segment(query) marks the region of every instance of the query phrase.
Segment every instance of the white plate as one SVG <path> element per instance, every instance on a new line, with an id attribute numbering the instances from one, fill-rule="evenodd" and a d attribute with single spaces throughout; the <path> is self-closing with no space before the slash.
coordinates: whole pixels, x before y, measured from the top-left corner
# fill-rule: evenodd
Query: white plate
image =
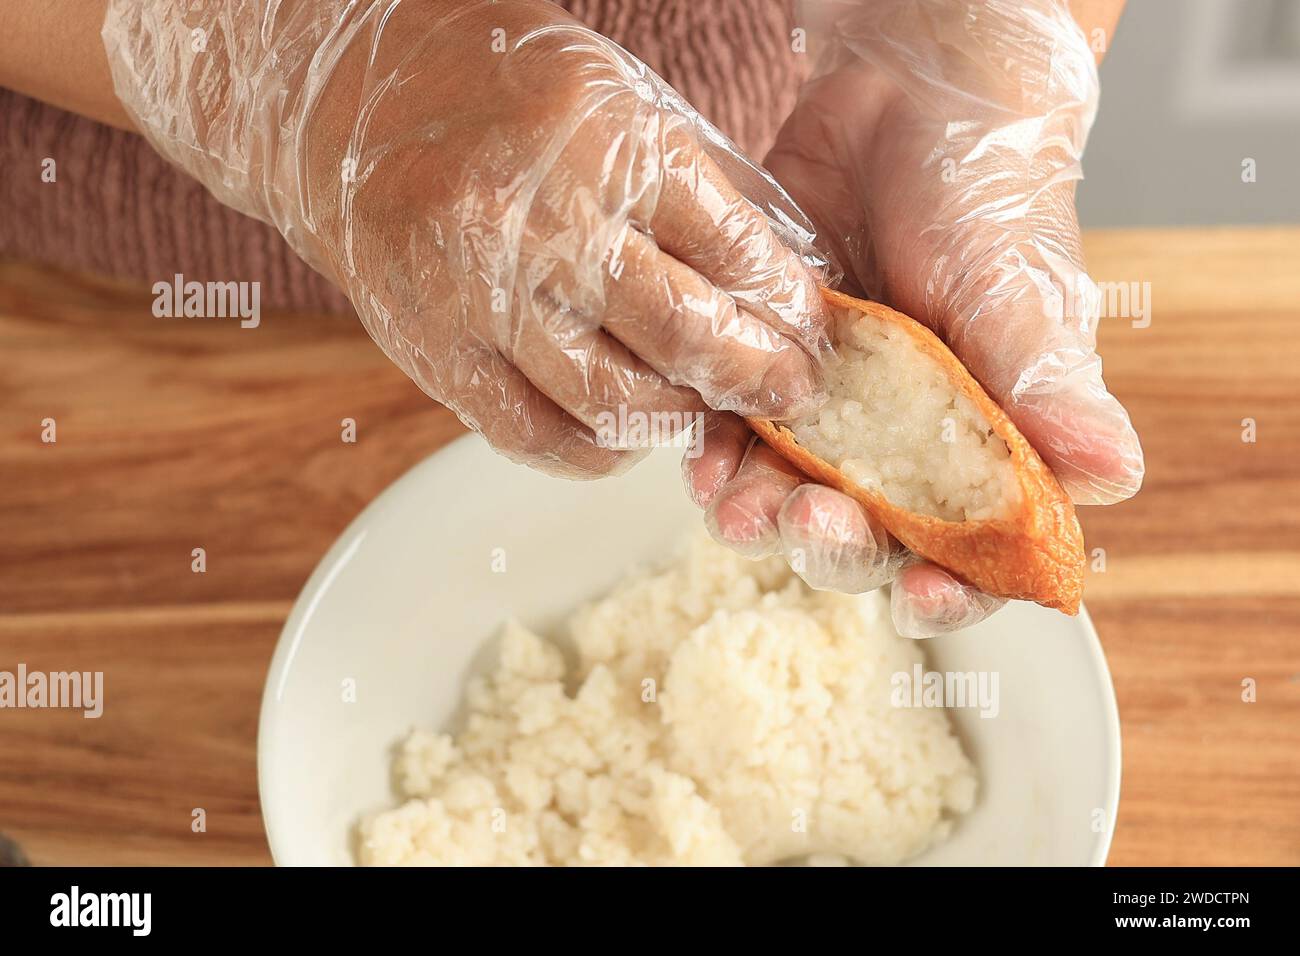
<path id="1" fill-rule="evenodd" d="M 379 496 L 348 528 L 312 574 L 285 625 L 267 678 L 259 730 L 259 787 L 272 854 L 281 866 L 353 863 L 353 827 L 361 813 L 394 805 L 390 771 L 393 748 L 413 727 L 441 727 L 456 713 L 466 676 L 489 666 L 495 633 L 509 615 L 546 631 L 582 601 L 600 596 L 630 567 L 660 560 L 700 519 L 681 488 L 677 451 L 660 450 L 625 476 L 596 482 L 569 482 L 547 478 L 494 455 L 477 436 L 466 436 L 422 462 Z M 1085 612 L 1074 618 L 1018 602 L 976 628 L 926 643 L 930 669 L 998 672 L 1001 713 L 987 720 L 972 709 L 952 711 L 981 778 L 979 802 L 948 841 L 915 862 L 948 865 L 1101 865 L 1107 856 L 1119 795 L 1120 735 L 1114 692 L 1099 642 Z M 494 571 L 494 559 L 503 556 L 506 570 Z"/>

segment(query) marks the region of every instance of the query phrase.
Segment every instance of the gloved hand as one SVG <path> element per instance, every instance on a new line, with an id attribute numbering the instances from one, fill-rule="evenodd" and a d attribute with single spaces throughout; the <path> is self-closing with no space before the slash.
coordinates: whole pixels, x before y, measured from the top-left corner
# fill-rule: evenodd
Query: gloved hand
<path id="1" fill-rule="evenodd" d="M 817 70 L 764 163 L 810 216 L 846 277 L 845 288 L 886 303 L 928 324 L 942 337 L 1036 447 L 1078 504 L 1110 504 L 1135 494 L 1144 473 L 1141 448 L 1124 409 L 1105 389 L 1095 343 L 1101 296 L 1083 267 L 1073 191 L 1098 96 L 1097 67 L 1084 36 L 1062 0 L 807 0 L 810 40 L 821 44 Z M 813 586 L 855 591 L 875 587 L 898 572 L 891 598 L 895 623 L 904 634 L 922 637 L 975 623 L 1004 603 L 979 593 L 940 569 L 908 558 L 850 499 L 829 488 L 793 484 L 789 470 L 770 450 L 737 430 L 733 419 L 711 419 L 703 456 L 685 463 L 687 483 L 717 536 L 753 554 L 782 551 Z"/>
<path id="2" fill-rule="evenodd" d="M 912 555 L 853 499 L 835 489 L 811 482 L 756 436 L 740 418 L 730 413 L 708 413 L 702 426 L 701 455 L 683 458 L 683 478 L 691 498 L 705 510 L 706 525 L 713 537 L 752 559 L 780 553 L 801 578 L 814 588 L 851 593 L 867 592 L 891 582 L 891 613 L 897 631 L 907 637 L 927 637 L 974 625 L 1005 604 L 1005 600 L 984 594 L 945 571 Z"/>
<path id="3" fill-rule="evenodd" d="M 610 425 L 631 415 L 719 409 L 783 418 L 813 409 L 821 400 L 825 316 L 812 273 L 796 252 L 810 238 L 789 198 L 642 64 L 550 3 L 370 0 L 110 0 L 103 32 L 117 94 L 138 127 L 160 152 L 202 181 L 224 202 L 275 225 L 307 261 L 344 287 L 374 341 L 423 389 L 513 459 L 573 478 L 608 474 L 635 460 Z"/>

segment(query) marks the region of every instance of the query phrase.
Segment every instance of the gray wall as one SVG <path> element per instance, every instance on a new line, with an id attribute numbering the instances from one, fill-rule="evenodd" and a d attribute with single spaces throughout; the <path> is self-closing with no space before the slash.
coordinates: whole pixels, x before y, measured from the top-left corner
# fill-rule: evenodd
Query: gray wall
<path id="1" fill-rule="evenodd" d="M 1084 159 L 1085 180 L 1079 188 L 1080 217 L 1085 226 L 1300 222 L 1300 0 L 1130 0 L 1102 67 L 1100 109 Z M 1256 182 L 1242 182 L 1242 163 L 1247 157 L 1256 160 Z"/>

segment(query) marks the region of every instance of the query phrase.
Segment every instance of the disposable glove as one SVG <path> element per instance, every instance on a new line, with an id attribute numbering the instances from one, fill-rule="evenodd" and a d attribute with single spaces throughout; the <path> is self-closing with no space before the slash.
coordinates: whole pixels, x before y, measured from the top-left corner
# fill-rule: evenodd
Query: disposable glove
<path id="1" fill-rule="evenodd" d="M 1135 494 L 1143 475 L 1142 450 L 1125 411 L 1104 386 L 1095 344 L 1101 297 L 1083 267 L 1073 195 L 1084 145 L 1097 106 L 1098 84 L 1094 56 L 1064 2 L 1024 0 L 971 3 L 954 0 L 811 0 L 803 5 L 811 41 L 820 47 L 817 69 L 764 163 L 811 217 L 851 291 L 864 293 L 926 323 L 943 338 L 1036 447 L 1078 504 L 1110 504 Z M 703 457 L 685 461 L 686 483 L 718 537 L 752 554 L 782 552 L 812 586 L 859 592 L 899 574 L 890 593 L 895 624 L 905 635 L 926 636 L 973 624 L 1004 604 L 907 555 L 849 498 L 829 488 L 794 486 L 771 450 L 736 431 L 734 421 L 722 416 L 707 423 L 708 433 L 733 438 L 705 443 Z"/>
<path id="2" fill-rule="evenodd" d="M 110 0 L 103 32 L 117 94 L 142 133 L 167 157 L 203 182 L 224 202 L 274 224 L 304 258 L 344 288 L 372 337 L 419 386 L 513 459 L 568 477 L 593 477 L 621 470 L 641 453 L 623 449 L 611 423 L 663 412 L 668 425 L 706 408 L 785 418 L 813 409 L 823 400 L 820 367 L 826 318 L 811 271 L 800 258 L 810 234 L 787 196 L 643 64 L 543 0 L 484 2 L 373 0 Z"/>

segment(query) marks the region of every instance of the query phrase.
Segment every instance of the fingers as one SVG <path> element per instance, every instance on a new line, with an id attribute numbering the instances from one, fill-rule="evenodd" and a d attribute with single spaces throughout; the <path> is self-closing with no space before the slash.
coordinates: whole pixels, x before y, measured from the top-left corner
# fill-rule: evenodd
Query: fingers
<path id="1" fill-rule="evenodd" d="M 563 308 L 540 287 L 527 302 L 520 302 L 510 355 L 516 366 L 565 412 L 595 431 L 598 437 L 618 440 L 618 424 L 640 415 L 645 422 L 654 421 L 666 439 L 693 420 L 692 414 L 707 407 L 697 391 L 669 381 L 624 344 L 596 325 L 565 314 Z"/>
<path id="2" fill-rule="evenodd" d="M 689 497 L 701 509 L 707 508 L 722 488 L 738 471 L 749 447 L 756 437 L 746 423 L 737 416 L 726 413 L 707 413 L 695 441 L 696 456 L 685 456 L 682 462 L 683 480 Z"/>
<path id="3" fill-rule="evenodd" d="M 896 195 L 875 215 L 882 232 L 880 248 L 889 250 L 891 264 L 882 271 L 883 294 L 894 306 L 932 326 L 1034 445 L 1078 504 L 1108 504 L 1131 496 L 1140 488 L 1144 467 L 1140 443 L 1123 407 L 1106 389 L 1095 342 L 1101 314 L 1101 293 L 1083 268 L 1072 181 L 1060 181 L 1039 190 L 1019 181 L 1005 184 L 1016 155 L 989 150 L 958 165 L 952 192 L 939 212 L 928 209 L 942 197 L 922 195 L 913 209 L 906 195 Z M 912 224 L 941 218 L 951 225 L 918 229 Z M 1035 154 L 1033 165 L 1063 165 Z M 1030 177 L 1030 184 L 1049 178 L 1048 171 Z M 905 157 L 892 155 L 891 168 L 899 168 Z"/>
<path id="4" fill-rule="evenodd" d="M 994 215 L 978 216 L 958 231 L 952 257 L 964 264 L 966 275 L 948 277 L 949 294 L 939 304 L 939 322 L 952 349 L 995 397 L 1051 467 L 1072 499 L 1078 504 L 1110 504 L 1132 496 L 1140 487 L 1145 469 L 1140 442 L 1124 408 L 1106 389 L 1095 341 L 1102 312 L 1101 292 L 1085 271 L 1075 206 L 1073 172 L 1078 162 L 1058 148 L 1042 146 L 1031 155 L 1031 181 L 1009 222 Z M 973 162 L 965 203 L 988 203 L 1000 160 L 990 159 L 988 168 Z"/>
<path id="5" fill-rule="evenodd" d="M 824 401 L 818 353 L 807 344 L 819 342 L 826 319 L 814 278 L 797 256 L 779 242 L 761 213 L 745 202 L 700 149 L 691 128 L 680 117 L 647 109 L 644 101 L 628 95 L 613 109 L 620 122 L 598 113 L 582 123 L 537 186 L 520 240 L 511 314 L 484 320 L 498 349 L 565 410 L 589 426 L 618 410 L 679 413 L 710 407 L 773 418 L 791 418 L 812 411 Z M 747 259 L 725 254 L 736 242 L 719 224 L 698 216 L 690 221 L 672 211 L 699 205 L 681 198 L 683 168 L 706 165 L 709 173 L 696 181 L 712 195 L 723 190 L 757 238 L 741 243 L 766 250 Z M 689 263 L 660 248 L 644 231 L 662 221 L 682 249 L 704 250 Z"/>
<path id="6" fill-rule="evenodd" d="M 681 382 L 671 382 L 601 326 L 606 307 L 611 251 L 626 225 L 620 217 L 639 214 L 624 205 L 651 188 L 644 175 L 636 175 L 634 157 L 648 130 L 633 128 L 617 139 L 594 118 L 581 123 L 554 163 L 541 178 L 531 199 L 508 283 L 510 302 L 482 302 L 496 308 L 476 318 L 486 337 L 543 392 L 570 415 L 603 435 L 611 421 L 627 421 L 627 415 L 674 414 L 702 411 L 705 406 L 697 393 Z"/>
<path id="7" fill-rule="evenodd" d="M 1051 468 L 1072 500 L 1079 504 L 1113 504 L 1133 496 L 1140 489 L 1144 475 L 1144 457 L 1140 442 L 1125 409 L 1102 385 L 1099 377 L 1075 382 L 1057 382 L 1046 388 L 1026 387 L 1009 402 L 1008 413 Z"/>
<path id="8" fill-rule="evenodd" d="M 639 459 L 637 453 L 600 446 L 593 431 L 572 417 L 528 381 L 523 374 L 487 345 L 455 356 L 453 380 L 438 379 L 437 387 L 422 373 L 415 380 L 434 397 L 454 395 L 454 400 L 445 401 L 467 426 L 479 432 L 498 451 L 515 461 L 558 477 L 586 479 L 621 473 Z"/>
<path id="9" fill-rule="evenodd" d="M 736 306 L 733 300 L 686 266 L 661 252 L 646 236 L 630 228 L 609 256 L 601 314 L 594 320 L 575 313 L 572 296 L 564 291 L 575 283 L 565 268 L 557 264 L 516 303 L 516 320 L 496 333 L 520 370 L 565 411 L 603 436 L 610 421 L 624 421 L 627 414 L 674 415 L 684 424 L 688 414 L 711 407 L 776 418 L 791 418 L 813 410 L 824 401 L 818 364 L 800 345 Z"/>
<path id="10" fill-rule="evenodd" d="M 1005 604 L 1005 599 L 991 597 L 960 581 L 943 569 L 925 562 L 903 569 L 895 578 L 891 591 L 891 616 L 896 629 L 903 637 L 926 638 L 948 633 L 979 623 Z"/>
<path id="11" fill-rule="evenodd" d="M 1096 347 L 1096 331 L 1102 315 L 1101 292 L 1085 271 L 1072 184 L 1062 183 L 1048 189 L 1030 206 L 1028 219 L 1037 241 L 1016 277 L 1026 293 L 1019 302 L 1005 298 L 1010 327 L 1023 329 L 1027 351 L 1013 367 L 1017 374 L 1008 387 L 1003 407 L 1051 467 L 1072 499 L 1079 504 L 1113 504 L 1137 493 L 1144 477 L 1144 460 L 1140 442 L 1126 410 L 1106 388 Z"/>
<path id="12" fill-rule="evenodd" d="M 605 329 L 667 379 L 693 387 L 709 407 L 749 416 L 793 418 L 817 409 L 825 398 L 818 361 L 793 338 L 738 305 L 735 299 L 689 267 L 661 251 L 643 234 L 629 228 L 611 255 L 610 268 L 606 270 L 605 309 L 602 319 Z"/>
<path id="13" fill-rule="evenodd" d="M 813 588 L 851 593 L 867 592 L 888 582 L 902 564 L 907 553 L 851 498 L 833 489 L 810 483 L 774 451 L 759 440 L 742 420 L 733 415 L 708 415 L 699 438 L 700 456 L 683 460 L 683 474 L 688 493 L 696 504 L 706 508 L 706 525 L 717 540 L 752 558 L 782 552 L 796 573 Z"/>
<path id="14" fill-rule="evenodd" d="M 743 195 L 699 145 L 694 134 L 685 123 L 668 124 L 664 132 L 663 181 L 650 228 L 659 247 L 732 296 L 741 307 L 786 336 L 798 340 L 809 353 L 817 355 L 826 347 L 825 327 L 829 318 L 817 287 L 817 278 L 796 252 L 782 242 L 763 213 Z"/>
<path id="15" fill-rule="evenodd" d="M 960 359 L 985 386 L 1049 464 L 1072 499 L 1078 504 L 1109 504 L 1131 497 L 1141 486 L 1145 466 L 1140 442 L 1124 407 L 1107 391 L 1094 342 L 1101 309 L 1098 288 L 1065 252 L 1065 245 L 1055 248 L 1041 241 L 1001 255 L 981 286 L 954 298 L 939 321 L 948 342 Z"/>
<path id="16" fill-rule="evenodd" d="M 713 537 L 746 557 L 759 558 L 775 554 L 781 551 L 778 517 L 783 504 L 792 491 L 805 480 L 792 465 L 754 436 L 736 473 L 714 496 L 705 513 L 705 523 Z"/>
<path id="17" fill-rule="evenodd" d="M 976 590 L 935 565 L 919 562 L 852 498 L 832 488 L 808 482 L 793 467 L 757 438 L 743 421 L 733 415 L 713 414 L 706 416 L 699 439 L 700 456 L 683 460 L 683 477 L 691 499 L 706 510 L 706 525 L 715 539 L 752 559 L 782 553 L 795 571 L 811 588 L 859 594 L 892 582 L 891 611 L 896 629 L 904 636 L 918 638 L 947 633 L 980 622 L 1006 603 Z"/>
<path id="18" fill-rule="evenodd" d="M 881 587 L 893 578 L 906 559 L 906 551 L 890 537 L 882 525 L 850 497 L 832 488 L 809 483 L 798 486 L 784 501 L 778 515 L 778 525 L 783 552 L 793 569 L 811 588 L 846 593 L 861 593 Z"/>
<path id="19" fill-rule="evenodd" d="M 705 524 L 713 538 L 751 559 L 765 557 L 780 552 L 778 517 L 788 495 L 805 480 L 794 467 L 761 442 L 743 420 L 732 414 L 714 413 L 706 416 L 697 440 L 698 457 L 683 459 L 683 476 L 688 494 L 697 505 L 705 509 Z"/>

